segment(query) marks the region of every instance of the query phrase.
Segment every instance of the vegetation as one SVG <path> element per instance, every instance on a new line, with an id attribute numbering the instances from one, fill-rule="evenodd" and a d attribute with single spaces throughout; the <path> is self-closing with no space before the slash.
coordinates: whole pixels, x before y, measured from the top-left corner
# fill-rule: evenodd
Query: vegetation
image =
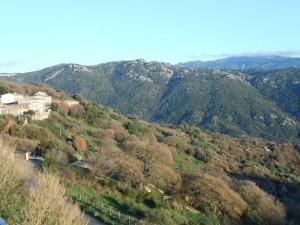
<path id="1" fill-rule="evenodd" d="M 7 140 L 12 141 L 17 145 L 17 149 L 25 149 L 43 156 L 45 161 L 39 172 L 51 174 L 42 176 L 59 176 L 66 189 L 66 195 L 79 205 L 85 212 L 110 224 L 128 224 L 128 220 L 146 224 L 216 224 L 229 225 L 296 224 L 300 222 L 298 211 L 299 207 L 300 167 L 299 143 L 279 143 L 246 137 L 237 138 L 202 130 L 196 126 L 185 124 L 178 126 L 148 123 L 136 118 L 128 118 L 112 109 L 98 105 L 82 99 L 79 105 L 68 106 L 61 101 L 62 97 L 57 97 L 49 120 L 31 121 L 24 125 L 18 118 L 7 116 L 0 116 L 0 129 Z M 20 207 L 13 208 L 0 215 L 6 218 L 12 218 L 16 221 L 23 216 L 22 204 L 37 204 L 40 192 L 27 191 L 31 200 L 18 200 Z M 78 168 L 70 164 L 81 159 L 90 164 L 90 169 Z M 65 213 L 60 207 L 65 208 L 64 204 L 57 204 L 50 213 L 55 216 L 57 212 Z M 59 187 L 55 193 L 60 196 L 65 194 Z M 51 197 L 45 202 L 55 202 Z M 57 184 L 57 180 L 53 177 L 53 183 Z"/>
<path id="2" fill-rule="evenodd" d="M 224 69 L 238 70 L 257 69 L 262 69 L 267 70 L 276 69 L 280 69 L 292 67 L 300 68 L 300 59 L 291 57 L 271 56 L 239 56 L 235 57 L 231 57 L 223 59 L 216 60 L 210 61 L 192 61 L 180 64 L 192 68 L 203 68 Z"/>
<path id="3" fill-rule="evenodd" d="M 3 142 L 3 137 L 1 137 L 0 149 L 1 147 L 0 156 L 0 217 L 5 218 L 9 224 L 32 225 L 83 225 L 85 222 L 78 207 L 72 204 L 66 197 L 65 190 L 56 176 L 48 174 L 43 174 L 34 170 L 25 160 L 19 159 L 9 144 Z"/>
<path id="4" fill-rule="evenodd" d="M 299 69 L 293 68 L 288 69 L 265 71 L 248 71 L 249 75 L 253 77 L 249 80 L 253 86 L 255 86 L 261 93 L 274 101 L 277 105 L 281 107 L 282 110 L 289 113 L 299 120 L 300 118 L 300 105 L 298 104 L 300 101 L 300 78 L 299 73 L 300 75 Z"/>
<path id="5" fill-rule="evenodd" d="M 62 89 L 73 95 L 80 102 L 85 102 L 83 96 L 90 100 L 115 108 L 129 116 L 134 116 L 155 122 L 171 123 L 177 125 L 184 122 L 233 136 L 243 136 L 248 135 L 273 140 L 287 141 L 299 138 L 299 101 L 299 69 L 285 69 L 274 71 L 257 70 L 249 71 L 241 71 L 185 68 L 181 66 L 155 62 L 146 62 L 141 60 L 106 63 L 90 67 L 70 64 L 54 66 L 40 71 L 4 78 L 32 82 L 46 83 L 56 88 Z M 283 61 L 294 61 L 290 59 L 274 58 L 251 59 L 242 59 L 239 64 L 243 65 L 252 60 L 247 68 L 255 68 L 254 65 L 262 63 L 267 66 L 274 64 L 285 65 L 292 65 L 296 62 L 287 63 Z M 55 72 L 59 72 L 59 76 L 51 77 Z M 239 60 L 233 57 L 233 61 Z M 298 58 L 296 63 L 300 64 Z M 134 124 L 126 124 L 130 126 Z"/>

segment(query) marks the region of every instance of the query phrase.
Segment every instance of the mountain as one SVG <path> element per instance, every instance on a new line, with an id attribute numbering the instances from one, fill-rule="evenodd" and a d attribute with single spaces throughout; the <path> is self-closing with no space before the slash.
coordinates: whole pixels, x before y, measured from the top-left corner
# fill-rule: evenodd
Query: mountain
<path id="1" fill-rule="evenodd" d="M 300 68 L 300 58 L 287 57 L 275 56 L 238 56 L 236 57 L 232 57 L 210 61 L 191 61 L 183 63 L 180 63 L 180 65 L 192 68 L 200 68 L 221 69 L 240 70 L 255 69 L 266 69 L 264 70 L 273 69 L 280 69 L 284 68 L 295 67 Z"/>
<path id="2" fill-rule="evenodd" d="M 95 66 L 85 66 L 73 64 L 63 64 L 47 68 L 39 71 L 11 76 L 5 76 L 0 78 L 24 82 L 32 82 L 45 83 L 58 89 L 62 89 L 73 95 L 80 94 L 89 99 L 101 104 L 109 106 L 119 110 L 126 115 L 136 116 L 151 121 L 178 124 L 185 122 L 197 125 L 204 128 L 236 136 L 247 135 L 270 139 L 283 140 L 293 139 L 299 137 L 299 120 L 297 108 L 299 103 L 296 90 L 292 110 L 281 106 L 288 103 L 278 104 L 277 100 L 272 98 L 265 92 L 266 88 L 259 85 L 260 73 L 256 74 L 236 71 L 224 71 L 208 69 L 191 69 L 166 63 L 154 62 L 146 62 L 142 60 L 133 60 L 100 64 Z M 296 68 L 293 75 L 299 79 L 300 73 Z M 276 90 L 278 96 L 286 90 L 283 86 L 281 90 Z M 294 87 L 299 91 L 299 84 Z M 290 92 L 286 92 L 287 98 Z"/>
<path id="3" fill-rule="evenodd" d="M 287 112 L 292 115 L 300 121 L 300 104 L 298 104 L 300 101 L 300 70 L 296 68 L 288 68 L 290 69 L 272 70 L 265 71 L 261 70 L 252 70 L 247 72 L 248 76 L 247 80 L 265 96 L 269 99 L 276 103 L 283 111 Z"/>
<path id="4" fill-rule="evenodd" d="M 36 224 L 31 219 L 40 219 L 44 225 L 83 224 L 78 220 L 71 222 L 80 211 L 69 204 L 71 202 L 77 203 L 84 212 L 108 224 L 129 224 L 161 225 L 257 225 L 268 224 L 277 225 L 298 224 L 300 220 L 299 216 L 300 160 L 300 143 L 279 143 L 253 138 L 236 138 L 212 132 L 207 132 L 195 126 L 186 124 L 175 126 L 146 122 L 136 118 L 129 118 L 110 108 L 93 103 L 77 95 L 73 98 L 62 91 L 50 88 L 45 85 L 0 81 L 0 89 L 27 95 L 40 90 L 52 96 L 53 101 L 50 117 L 41 121 L 31 120 L 29 115 L 18 116 L 0 115 L 1 140 L 7 145 L 0 145 L 0 194 L 0 216 L 8 220 L 10 224 Z M 34 169 L 20 155 L 25 150 L 44 158 L 42 166 Z M 89 165 L 85 168 L 75 167 L 80 162 Z M 66 99 L 79 102 L 77 104 L 65 104 Z M 14 160 L 11 153 L 17 151 L 19 156 Z M 7 185 L 12 185 L 13 189 L 7 189 Z M 29 166 L 32 174 L 27 174 Z M 3 147 L 9 146 L 10 152 Z"/>

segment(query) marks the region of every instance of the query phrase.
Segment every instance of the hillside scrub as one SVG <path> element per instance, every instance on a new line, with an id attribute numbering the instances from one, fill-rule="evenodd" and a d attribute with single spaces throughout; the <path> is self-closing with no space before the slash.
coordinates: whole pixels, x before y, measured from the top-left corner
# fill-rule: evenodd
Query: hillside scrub
<path id="1" fill-rule="evenodd" d="M 23 225 L 39 225 L 43 224 L 48 225 L 84 225 L 85 223 L 78 207 L 72 204 L 66 199 L 66 195 L 64 187 L 60 183 L 59 179 L 55 176 L 48 174 L 43 174 L 39 173 L 36 180 L 35 187 L 30 188 L 28 201 L 27 206 L 23 211 L 24 217 Z"/>
<path id="2" fill-rule="evenodd" d="M 13 150 L 6 142 L 5 144 L 2 138 L 0 140 L 0 217 L 7 219 L 8 223 L 17 223 L 22 221 L 22 209 L 26 203 L 26 197 L 25 197 L 28 192 L 26 188 L 27 182 L 29 177 L 33 176 L 33 172 L 31 167 L 26 163 L 22 160 L 15 157 Z"/>
<path id="3" fill-rule="evenodd" d="M 185 225 L 189 224 L 254 225 L 298 224 L 299 194 L 300 175 L 299 164 L 299 144 L 295 143 L 284 144 L 246 137 L 236 138 L 216 133 L 209 132 L 188 124 L 177 126 L 150 123 L 134 118 L 128 118 L 111 109 L 84 100 L 80 105 L 80 116 L 75 113 L 69 113 L 71 107 L 67 107 L 67 112 L 52 111 L 48 120 L 40 121 L 30 121 L 25 125 L 18 122 L 18 118 L 7 116 L 0 116 L 0 125 L 5 139 L 10 139 L 18 145 L 18 149 L 25 149 L 33 152 L 40 151 L 45 158 L 44 169 L 50 173 L 56 173 L 66 187 L 68 196 L 78 203 L 82 209 L 98 218 L 103 219 L 109 224 L 119 223 L 108 214 L 110 208 L 131 218 L 154 224 L 174 224 Z M 71 163 L 81 158 L 90 165 L 90 170 L 72 166 Z M 29 204 L 29 199 L 20 200 L 19 218 L 23 217 L 21 204 Z M 28 197 L 33 196 L 31 190 L 25 187 Z M 101 209 L 103 204 L 107 208 L 106 214 Z M 54 207 L 52 214 L 57 215 L 58 209 Z M 31 199 L 33 203 L 38 200 Z"/>
<path id="4" fill-rule="evenodd" d="M 258 187 L 256 186 L 254 182 L 247 181 L 240 183 L 239 191 L 244 200 L 250 205 L 251 210 L 255 211 L 258 216 L 264 220 L 267 224 L 274 225 L 279 225 L 284 224 L 286 223 L 285 218 L 286 216 L 284 206 L 276 199 L 272 196 L 269 195 Z"/>
<path id="5" fill-rule="evenodd" d="M 80 95 L 89 100 L 109 106 L 119 110 L 125 114 L 157 122 L 170 123 L 177 125 L 185 122 L 227 134 L 241 137 L 245 135 L 273 140 L 287 141 L 299 139 L 300 100 L 299 95 L 299 68 L 289 68 L 277 70 L 253 70 L 249 71 L 221 70 L 198 68 L 187 68 L 182 66 L 159 62 L 149 62 L 138 60 L 105 63 L 94 66 L 87 66 L 88 70 L 84 72 L 73 69 L 77 65 L 67 64 L 59 65 L 38 71 L 2 77 L 4 79 L 27 82 L 46 83 L 58 89 L 62 89 L 69 93 L 72 93 L 82 106 L 87 107 L 86 101 Z M 36 91 L 38 88 L 43 89 L 48 93 L 59 98 L 64 98 L 63 92 L 57 92 L 44 85 L 15 84 L 11 82 L 2 82 L 3 86 L 19 93 Z M 143 128 L 133 120 L 123 124 L 133 133 L 143 133 Z M 90 123 L 96 122 L 105 117 L 105 114 L 95 116 L 93 107 L 88 106 L 89 119 Z M 69 114 L 82 119 L 82 110 L 73 110 L 66 109 L 64 115 Z M 76 77 L 77 92 L 74 93 L 74 77 Z M 51 76 L 59 71 L 59 76 Z"/>
<path id="6" fill-rule="evenodd" d="M 0 216 L 6 219 L 9 224 L 32 225 L 82 225 L 86 224 L 78 207 L 69 201 L 66 197 L 64 188 L 56 176 L 35 171 L 29 163 L 15 155 L 14 150 L 10 143 L 5 143 L 2 136 L 0 142 Z"/>
<path id="7" fill-rule="evenodd" d="M 215 213 L 222 217 L 227 216 L 235 221 L 239 220 L 245 212 L 248 206 L 248 204 L 243 200 L 241 196 L 230 188 L 224 181 L 219 178 L 206 174 L 198 174 L 194 176 L 185 176 L 183 180 L 183 188 L 182 192 L 185 197 L 185 201 L 186 201 L 191 205 L 201 211 L 207 210 L 211 212 Z"/>

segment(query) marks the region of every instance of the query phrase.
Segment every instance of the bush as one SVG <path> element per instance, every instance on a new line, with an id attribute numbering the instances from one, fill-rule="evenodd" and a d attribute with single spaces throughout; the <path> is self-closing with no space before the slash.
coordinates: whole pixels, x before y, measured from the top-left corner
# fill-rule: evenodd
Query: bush
<path id="1" fill-rule="evenodd" d="M 23 211 L 24 215 L 24 220 L 22 225 L 44 224 L 45 225 L 80 225 L 85 224 L 83 217 L 79 208 L 68 201 L 66 197 L 66 193 L 64 187 L 60 183 L 58 178 L 52 175 L 48 174 L 39 174 L 37 178 L 36 188 L 31 189 L 29 196 L 28 205 Z"/>
<path id="2" fill-rule="evenodd" d="M 69 109 L 68 115 L 72 117 L 78 118 L 80 119 L 84 118 L 85 109 L 84 108 L 82 105 L 74 105 L 76 106 L 71 106 Z"/>
<path id="3" fill-rule="evenodd" d="M 170 146 L 174 147 L 181 151 L 188 152 L 191 147 L 190 143 L 189 145 L 189 140 L 186 136 L 182 135 L 171 135 L 173 136 L 169 136 L 164 139 L 164 143 L 165 143 Z"/>
<path id="4" fill-rule="evenodd" d="M 210 156 L 207 151 L 202 150 L 198 147 L 194 149 L 196 150 L 195 151 L 194 156 L 196 159 L 205 163 L 207 163 L 211 157 Z"/>
<path id="5" fill-rule="evenodd" d="M 134 187 L 138 187 L 143 180 L 144 176 L 143 175 L 143 164 L 137 160 L 133 158 L 127 156 L 121 152 L 103 152 L 100 157 L 97 157 L 93 163 L 92 169 L 93 173 L 98 176 L 105 175 L 120 181 L 126 182 L 129 186 Z"/>
<path id="6" fill-rule="evenodd" d="M 52 111 L 58 112 L 59 107 L 57 103 L 52 103 L 50 107 Z"/>
<path id="7" fill-rule="evenodd" d="M 266 224 L 273 225 L 280 225 L 285 224 L 285 210 L 283 205 L 271 195 L 269 195 L 258 187 L 257 187 L 255 183 L 251 181 L 245 181 L 241 183 L 239 190 L 243 198 L 249 205 L 252 211 L 255 211 L 256 215 L 252 218 L 261 218 Z M 252 214 L 249 215 L 253 215 L 253 212 Z"/>
<path id="8" fill-rule="evenodd" d="M 10 92 L 10 91 L 9 87 L 6 86 L 2 84 L 0 84 L 0 95 L 5 94 Z"/>
<path id="9" fill-rule="evenodd" d="M 32 172 L 29 166 L 23 161 L 15 158 L 13 152 L 13 148 L 8 147 L 8 145 L 4 144 L 2 140 L 0 140 L 0 217 L 7 219 L 9 224 L 16 224 L 22 220 L 21 209 L 25 204 L 24 190 L 26 179 Z"/>
<path id="10" fill-rule="evenodd" d="M 245 214 L 245 221 L 247 225 L 268 225 L 256 212 L 256 211 L 249 209 Z"/>
<path id="11" fill-rule="evenodd" d="M 78 151 L 80 151 L 85 152 L 87 149 L 87 144 L 84 138 L 83 138 L 79 136 L 75 136 L 73 140 L 73 147 Z"/>
<path id="12" fill-rule="evenodd" d="M 178 221 L 174 220 L 174 218 L 172 218 L 172 214 L 168 211 L 165 209 L 154 209 L 150 211 L 148 216 L 148 220 L 156 224 L 172 225 L 177 224 Z"/>
<path id="13" fill-rule="evenodd" d="M 35 115 L 35 111 L 31 110 L 24 112 L 24 115 L 32 116 Z"/>
<path id="14" fill-rule="evenodd" d="M 21 138 L 25 138 L 27 135 L 24 129 L 24 127 L 14 124 L 14 125 L 10 127 L 8 131 L 11 136 L 13 136 Z"/>
<path id="15" fill-rule="evenodd" d="M 64 188 L 60 183 L 58 178 L 52 175 L 39 173 L 36 175 L 30 164 L 23 160 L 16 158 L 14 154 L 14 149 L 6 144 L 0 139 L 0 216 L 7 220 L 8 224 L 31 225 L 81 225 L 86 224 L 79 208 L 68 201 L 66 197 Z"/>
<path id="16" fill-rule="evenodd" d="M 115 140 L 119 143 L 121 143 L 125 141 L 125 140 L 129 138 L 130 135 L 129 135 L 127 131 L 117 131 L 114 136 Z"/>
<path id="17" fill-rule="evenodd" d="M 43 128 L 37 127 L 39 126 L 29 124 L 24 126 L 23 126 L 15 124 L 14 125 L 10 127 L 8 131 L 11 136 L 13 136 L 21 138 L 26 138 L 40 141 L 41 142 L 45 141 L 48 139 L 48 135 L 47 131 Z"/>
<path id="18" fill-rule="evenodd" d="M 48 138 L 48 134 L 46 129 L 39 127 L 35 125 L 27 124 L 29 125 L 24 126 L 25 131 L 26 133 L 26 137 L 30 139 L 34 139 L 39 141 L 42 142 L 47 140 Z"/>
<path id="19" fill-rule="evenodd" d="M 55 146 L 53 142 L 49 141 L 44 141 L 42 142 L 41 142 L 38 146 L 36 150 L 37 155 L 45 157 L 45 156 L 47 152 L 47 151 L 51 151 Z"/>
<path id="20" fill-rule="evenodd" d="M 124 127 L 127 129 L 130 134 L 133 134 L 137 136 L 141 135 L 146 131 L 146 127 L 145 127 L 135 119 L 131 120 L 133 121 L 129 121 L 124 124 Z"/>
<path id="21" fill-rule="evenodd" d="M 200 173 L 196 175 L 188 175 L 184 177 L 183 188 L 184 186 L 183 192 L 186 193 L 186 202 L 202 212 L 211 212 L 222 217 L 228 217 L 234 221 L 239 221 L 244 214 L 248 206 L 246 202 L 242 199 L 240 195 L 234 191 L 221 179 L 207 174 Z"/>
<path id="22" fill-rule="evenodd" d="M 81 104 L 85 102 L 86 102 L 86 100 L 83 96 L 79 94 L 75 94 L 73 97 L 73 99 L 81 103 Z"/>

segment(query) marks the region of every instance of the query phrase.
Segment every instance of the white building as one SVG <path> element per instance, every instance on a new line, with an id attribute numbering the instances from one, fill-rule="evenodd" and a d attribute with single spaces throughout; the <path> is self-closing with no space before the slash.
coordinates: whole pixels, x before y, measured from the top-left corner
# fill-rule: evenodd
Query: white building
<path id="1" fill-rule="evenodd" d="M 8 114 L 16 116 L 19 116 L 30 110 L 34 111 L 34 115 L 31 117 L 36 120 L 41 120 L 46 119 L 49 117 L 51 109 L 50 108 L 52 100 L 51 96 L 48 96 L 46 93 L 42 92 L 38 92 L 32 96 L 25 96 L 9 93 L 2 95 L 1 96 L 0 110 L 0 114 Z"/>
<path id="2" fill-rule="evenodd" d="M 17 101 L 17 97 L 16 93 L 12 94 L 14 93 L 9 93 L 1 95 L 1 103 L 6 104 L 10 104 L 17 103 L 18 99 Z"/>

